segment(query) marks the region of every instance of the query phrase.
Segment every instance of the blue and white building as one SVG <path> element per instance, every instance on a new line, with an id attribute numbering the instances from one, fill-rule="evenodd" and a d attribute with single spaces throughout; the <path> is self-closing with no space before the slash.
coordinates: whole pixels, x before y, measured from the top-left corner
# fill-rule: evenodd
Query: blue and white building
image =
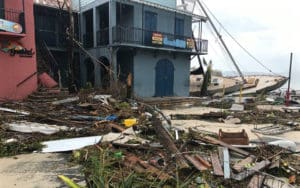
<path id="1" fill-rule="evenodd" d="M 113 69 L 114 77 L 125 83 L 129 73 L 132 73 L 132 80 L 133 94 L 140 97 L 189 96 L 189 87 L 190 63 L 192 56 L 200 54 L 204 56 L 207 52 L 207 40 L 193 38 L 192 23 L 197 22 L 201 23 L 206 21 L 205 17 L 194 15 L 191 13 L 176 8 L 176 0 L 79 0 L 81 34 L 81 40 L 87 50 L 94 56 Z M 109 80 L 109 73 L 105 68 L 88 57 L 83 55 L 81 58 L 81 72 L 82 84 L 89 82 L 99 88 L 108 86 Z"/>

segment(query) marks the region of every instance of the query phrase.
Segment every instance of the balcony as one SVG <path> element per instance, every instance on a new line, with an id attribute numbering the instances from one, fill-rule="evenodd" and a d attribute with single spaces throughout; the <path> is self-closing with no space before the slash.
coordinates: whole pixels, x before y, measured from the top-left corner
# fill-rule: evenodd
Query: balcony
<path id="1" fill-rule="evenodd" d="M 146 30 L 145 29 L 130 27 L 116 26 L 112 28 L 112 39 L 113 44 L 132 45 L 137 45 L 158 48 L 165 48 L 177 50 L 182 50 L 195 53 L 206 54 L 207 52 L 208 41 L 200 39 L 193 40 L 193 37 L 180 36 L 168 33 L 159 32 Z M 103 41 L 101 34 L 100 37 L 97 36 L 97 41 Z M 197 45 L 198 53 L 196 50 L 195 45 Z"/>
<path id="2" fill-rule="evenodd" d="M 8 36 L 20 36 L 20 37 L 24 36 L 25 32 L 25 15 L 23 11 L 16 10 L 12 9 L 8 10 L 6 9 L 0 8 L 0 19 L 2 19 L 17 23 L 21 25 L 22 27 L 22 31 L 21 33 L 15 32 L 10 32 L 7 30 L 14 30 L 13 25 L 14 27 L 13 23 L 12 25 L 4 23 L 5 22 L 0 22 L 0 31 L 1 35 L 6 35 L 6 34 L 6 33 L 12 33 L 15 35 L 9 34 L 7 34 L 7 37 Z M 6 29 L 4 31 L 4 28 L 8 28 Z M 2 31 L 1 29 L 2 27 Z"/>

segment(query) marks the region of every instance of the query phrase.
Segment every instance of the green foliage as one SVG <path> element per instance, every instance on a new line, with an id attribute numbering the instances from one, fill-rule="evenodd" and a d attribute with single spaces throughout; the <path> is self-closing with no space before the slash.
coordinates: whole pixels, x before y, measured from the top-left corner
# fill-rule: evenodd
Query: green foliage
<path id="1" fill-rule="evenodd" d="M 89 157 L 83 161 L 84 168 L 84 172 L 86 176 L 89 188 L 125 188 L 138 187 L 134 186 L 136 177 L 135 173 L 125 173 L 121 167 L 120 163 L 123 158 L 115 157 L 115 152 L 111 152 L 109 149 L 104 149 L 100 148 L 99 150 L 88 150 Z M 82 153 L 81 156 L 85 156 Z"/>
<path id="2" fill-rule="evenodd" d="M 127 109 L 131 109 L 131 107 L 129 103 L 125 102 L 120 102 L 122 103 L 116 103 L 115 106 L 117 109 L 121 109 L 126 110 Z"/>
<path id="3" fill-rule="evenodd" d="M 38 151 L 42 149 L 43 145 L 42 146 L 39 142 L 27 143 L 21 143 L 17 142 L 7 143 L 1 143 L 0 141 L 0 157 L 3 157 L 12 156 L 25 153 L 29 153 L 34 151 Z"/>

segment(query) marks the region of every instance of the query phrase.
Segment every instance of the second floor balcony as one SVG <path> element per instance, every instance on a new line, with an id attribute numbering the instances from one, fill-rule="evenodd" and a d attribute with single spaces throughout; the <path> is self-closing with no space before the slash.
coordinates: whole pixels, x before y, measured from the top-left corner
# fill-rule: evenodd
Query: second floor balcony
<path id="1" fill-rule="evenodd" d="M 199 53 L 202 54 L 206 54 L 208 50 L 208 41 L 201 39 L 194 39 L 191 37 L 176 35 L 175 34 L 159 32 L 155 31 L 151 31 L 139 28 L 129 27 L 116 26 L 112 28 L 112 45 L 130 45 L 143 46 L 157 48 L 165 48 L 177 50 L 183 50 L 189 52 Z M 102 37 L 107 37 L 108 35 L 101 35 L 102 30 L 98 32 L 101 33 L 97 37 L 98 44 L 103 44 L 103 42 L 107 43 L 108 41 L 103 39 Z"/>

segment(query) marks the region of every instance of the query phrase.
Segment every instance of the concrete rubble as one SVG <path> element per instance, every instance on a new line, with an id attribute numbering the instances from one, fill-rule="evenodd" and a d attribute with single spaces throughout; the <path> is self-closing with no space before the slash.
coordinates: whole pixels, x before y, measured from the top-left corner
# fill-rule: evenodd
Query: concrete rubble
<path id="1" fill-rule="evenodd" d="M 209 107 L 199 104 L 200 98 L 189 100 L 197 100 L 197 104 L 185 106 L 192 101 L 177 99 L 175 106 L 166 110 L 168 101 L 115 99 L 110 95 L 104 95 L 93 92 L 83 92 L 76 95 L 71 95 L 64 93 L 42 91 L 43 97 L 29 97 L 26 101 L 15 103 L 4 103 L 0 105 L 0 164 L 11 156 L 19 158 L 20 154 L 41 155 L 40 153 L 62 153 L 72 160 L 65 159 L 62 163 L 80 166 L 81 170 L 77 172 L 79 177 L 84 177 L 86 187 L 94 187 L 101 182 L 107 185 L 118 187 L 122 182 L 130 183 L 129 187 L 175 187 L 179 181 L 182 187 L 280 187 L 300 187 L 300 156 L 298 155 L 300 147 L 299 130 L 300 115 L 299 111 L 285 112 L 283 108 L 276 110 L 262 110 L 258 106 L 274 100 L 252 101 L 249 108 L 249 103 L 235 104 L 233 99 L 227 109 L 217 107 L 222 101 L 214 102 L 214 108 Z M 23 182 L 28 187 L 41 187 L 42 183 L 14 179 L 15 183 L 6 182 L 3 186 L 10 187 L 22 187 Z M 61 182 L 56 175 L 71 175 L 57 167 L 48 170 L 55 188 Z M 15 172 L 8 167 L 0 166 L 0 182 L 3 182 L 7 174 L 11 175 Z M 264 134 L 265 129 L 269 131 L 279 124 L 285 128 L 284 132 Z M 26 163 L 20 163 L 16 160 L 16 164 L 20 168 L 27 168 Z M 70 177 L 77 184 L 79 179 Z M 134 123 L 128 125 L 134 119 Z M 48 185 L 43 187 L 52 187 Z"/>

